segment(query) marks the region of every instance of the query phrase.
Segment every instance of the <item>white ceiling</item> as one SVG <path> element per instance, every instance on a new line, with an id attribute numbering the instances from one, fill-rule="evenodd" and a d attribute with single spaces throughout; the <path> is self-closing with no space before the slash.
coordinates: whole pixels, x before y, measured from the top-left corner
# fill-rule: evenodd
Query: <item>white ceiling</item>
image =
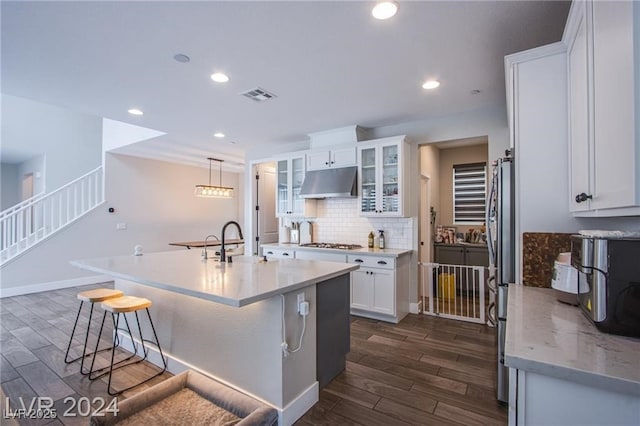
<path id="1" fill-rule="evenodd" d="M 233 163 L 242 163 L 246 153 L 258 148 L 307 140 L 306 134 L 354 124 L 373 127 L 416 121 L 505 103 L 503 56 L 560 40 L 569 7 L 568 2 L 546 1 L 464 1 L 400 1 L 399 13 L 389 21 L 377 21 L 370 16 L 372 1 L 330 2 L 326 1 L 134 2 L 55 2 L 1 1 L 2 34 L 1 92 L 162 131 L 167 134 L 131 149 L 159 158 L 165 155 L 206 163 L 206 156 L 217 155 Z M 257 86 L 277 94 L 277 98 L 260 104 L 238 95 Z M 215 71 L 224 71 L 231 78 L 227 84 L 215 84 L 208 76 Z M 432 92 L 420 88 L 426 78 L 437 78 L 443 84 Z M 172 56 L 182 52 L 192 59 L 189 63 L 177 63 Z M 134 117 L 126 111 L 133 106 L 144 110 L 144 117 Z M 223 141 L 212 136 L 216 130 L 228 135 Z M 473 89 L 481 90 L 481 94 L 471 95 Z"/>

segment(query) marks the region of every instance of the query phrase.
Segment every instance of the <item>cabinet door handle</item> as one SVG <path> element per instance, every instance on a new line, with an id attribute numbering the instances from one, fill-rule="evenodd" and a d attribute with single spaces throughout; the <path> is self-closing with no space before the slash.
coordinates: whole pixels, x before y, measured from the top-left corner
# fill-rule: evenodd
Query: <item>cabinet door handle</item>
<path id="1" fill-rule="evenodd" d="M 388 263 L 385 261 L 379 260 L 381 261 L 376 262 L 381 265 L 385 265 Z"/>
<path id="2" fill-rule="evenodd" d="M 271 254 L 272 256 L 273 252 L 272 251 L 268 251 L 267 254 Z"/>
<path id="3" fill-rule="evenodd" d="M 289 253 L 285 252 L 283 252 L 282 255 L 285 256 L 289 256 Z"/>
<path id="4" fill-rule="evenodd" d="M 330 164 L 334 164 L 334 161 L 330 161 Z"/>
<path id="5" fill-rule="evenodd" d="M 329 162 L 325 162 L 325 165 L 329 165 Z"/>
<path id="6" fill-rule="evenodd" d="M 359 263 L 363 263 L 363 260 L 361 259 L 355 259 L 354 262 Z"/>
<path id="7" fill-rule="evenodd" d="M 587 195 L 587 194 L 583 192 L 577 195 L 576 194 L 575 200 L 577 203 L 581 203 L 587 200 L 592 199 L 592 195 L 591 194 Z"/>

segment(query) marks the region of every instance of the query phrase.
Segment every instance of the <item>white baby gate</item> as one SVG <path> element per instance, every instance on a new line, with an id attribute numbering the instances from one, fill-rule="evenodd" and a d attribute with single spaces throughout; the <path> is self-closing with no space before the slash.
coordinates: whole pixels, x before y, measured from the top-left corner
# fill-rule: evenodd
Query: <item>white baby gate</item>
<path id="1" fill-rule="evenodd" d="M 421 263 L 422 273 L 422 301 L 424 314 L 484 324 L 486 320 L 486 310 L 488 303 L 488 293 L 486 287 L 487 268 L 480 266 L 469 266 L 432 263 Z"/>

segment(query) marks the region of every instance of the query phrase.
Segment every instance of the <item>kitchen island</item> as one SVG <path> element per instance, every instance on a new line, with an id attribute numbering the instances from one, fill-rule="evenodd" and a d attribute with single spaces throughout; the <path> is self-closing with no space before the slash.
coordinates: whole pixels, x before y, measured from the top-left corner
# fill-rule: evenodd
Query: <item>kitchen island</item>
<path id="1" fill-rule="evenodd" d="M 151 313 L 163 351 L 169 358 L 169 371 L 176 373 L 188 368 L 195 369 L 277 408 L 280 424 L 291 424 L 318 401 L 319 383 L 324 383 L 337 373 L 348 351 L 349 327 L 348 313 L 350 272 L 357 269 L 357 265 L 292 259 L 264 262 L 255 257 L 235 256 L 232 263 L 221 263 L 214 259 L 203 261 L 198 251 L 186 250 L 147 254 L 140 256 L 123 256 L 71 262 L 77 267 L 112 276 L 116 287 L 126 294 L 149 298 L 153 303 Z M 310 314 L 304 318 L 298 314 L 298 297 L 310 303 Z M 283 333 L 290 350 L 298 348 L 303 329 L 304 335 L 299 351 L 287 354 L 283 352 Z M 159 363 L 159 355 L 155 353 L 152 362 Z"/>
<path id="2" fill-rule="evenodd" d="M 588 320 L 579 307 L 567 305 L 557 301 L 551 289 L 530 287 L 511 284 L 508 291 L 507 323 L 505 353 L 505 364 L 510 368 L 509 387 L 509 425 L 560 425 L 640 425 L 640 339 L 612 335 L 601 332 Z"/>

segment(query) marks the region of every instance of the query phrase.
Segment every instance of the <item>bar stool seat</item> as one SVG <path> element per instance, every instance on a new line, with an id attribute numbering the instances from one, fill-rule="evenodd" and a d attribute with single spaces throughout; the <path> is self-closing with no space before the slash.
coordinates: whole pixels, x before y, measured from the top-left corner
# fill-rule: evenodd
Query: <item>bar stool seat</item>
<path id="1" fill-rule="evenodd" d="M 167 364 L 158 339 L 157 335 L 149 310 L 152 303 L 149 299 L 135 296 L 122 296 L 120 297 L 108 299 L 101 303 L 104 312 L 102 322 L 99 333 L 98 342 L 101 337 L 107 312 L 111 314 L 114 325 L 114 332 L 110 366 L 94 370 L 95 357 L 93 358 L 90 369 L 89 378 L 94 380 L 108 374 L 108 386 L 107 390 L 110 395 L 116 395 L 146 382 L 166 372 Z M 150 343 L 157 347 L 161 357 L 163 365 L 162 370 L 136 384 L 120 390 L 112 392 L 111 383 L 114 370 L 131 365 L 139 363 L 147 359 L 150 350 L 145 346 L 145 342 Z M 133 348 L 133 354 L 125 359 L 114 363 L 116 342 L 118 338 L 118 332 L 122 332 L 126 333 L 130 336 Z M 138 360 L 127 363 L 126 362 L 138 353 L 138 347 L 134 338 L 126 315 L 128 313 L 134 313 L 135 315 L 142 352 L 144 356 Z M 145 339 L 142 330 L 138 314 L 139 310 L 145 310 L 153 333 L 154 340 Z M 126 329 L 119 328 L 121 313 L 123 317 L 126 325 Z"/>
<path id="2" fill-rule="evenodd" d="M 106 311 L 114 313 L 123 313 L 132 312 L 150 307 L 152 303 L 149 299 L 133 296 L 123 296 L 107 300 L 102 304 L 102 308 Z"/>
<path id="3" fill-rule="evenodd" d="M 67 365 L 81 359 L 81 363 L 80 370 L 82 374 L 89 374 L 85 372 L 83 367 L 85 358 L 92 355 L 95 355 L 96 352 L 86 353 L 89 332 L 93 314 L 94 304 L 106 301 L 107 300 L 120 297 L 124 294 L 121 290 L 106 288 L 100 288 L 96 289 L 84 291 L 77 294 L 77 299 L 80 300 L 80 304 L 66 351 L 64 360 Z M 86 330 L 83 348 L 83 354 L 73 359 L 69 359 L 69 352 L 76 330 L 83 305 L 86 302 L 91 303 L 89 318 Z M 111 346 L 97 351 L 99 352 L 112 349 Z"/>

